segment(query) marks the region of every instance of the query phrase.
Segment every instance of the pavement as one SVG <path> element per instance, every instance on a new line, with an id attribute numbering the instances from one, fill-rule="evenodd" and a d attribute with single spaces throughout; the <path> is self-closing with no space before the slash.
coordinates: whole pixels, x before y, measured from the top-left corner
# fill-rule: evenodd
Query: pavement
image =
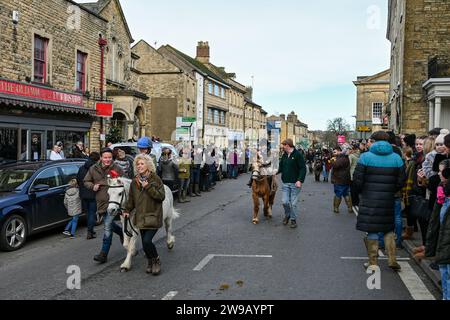
<path id="1" fill-rule="evenodd" d="M 429 265 L 434 261 L 425 259 L 419 261 L 412 259 L 430 279 L 434 284 L 440 292 L 442 292 L 441 281 L 441 276 L 440 272 L 432 269 Z M 414 234 L 414 239 L 408 240 L 403 241 L 403 245 L 405 249 L 410 255 L 413 259 L 414 254 L 413 251 L 414 248 L 422 246 L 423 244 L 421 237 L 420 232 Z"/>
<path id="2" fill-rule="evenodd" d="M 340 215 L 334 214 L 332 210 L 333 189 L 331 184 L 313 182 L 314 178 L 309 175 L 302 190 L 298 228 L 292 229 L 282 224 L 283 210 L 281 203 L 281 191 L 277 194 L 272 220 L 265 220 L 261 212 L 261 224 L 252 225 L 252 201 L 250 189 L 246 185 L 250 175 L 242 175 L 236 180 L 225 180 L 217 183 L 215 190 L 185 204 L 177 205 L 182 216 L 175 221 L 174 232 L 176 239 L 174 251 L 169 251 L 165 245 L 165 232 L 160 231 L 154 240 L 162 262 L 162 273 L 157 277 L 145 274 L 147 261 L 142 251 L 133 260 L 132 269 L 127 273 L 120 273 L 119 268 L 126 254 L 115 235 L 107 264 L 98 265 L 91 259 L 101 248 L 102 228 L 96 228 L 99 238 L 89 241 L 85 239 L 86 228 L 80 228 L 76 239 L 66 239 L 61 234 L 62 230 L 56 230 L 32 238 L 23 249 L 11 253 L 0 252 L 0 299 L 12 300 L 21 299 L 56 300 L 225 300 L 412 300 L 439 299 L 440 292 L 422 269 L 411 260 L 407 251 L 401 250 L 397 253 L 405 270 L 398 274 L 390 270 L 384 257 L 380 259 L 379 287 L 367 286 L 374 278 L 362 267 L 368 257 L 363 242 L 363 234 L 356 230 L 356 217 L 342 205 Z M 77 266 L 81 272 L 81 290 L 70 290 L 67 285 L 71 275 L 69 266 Z"/>

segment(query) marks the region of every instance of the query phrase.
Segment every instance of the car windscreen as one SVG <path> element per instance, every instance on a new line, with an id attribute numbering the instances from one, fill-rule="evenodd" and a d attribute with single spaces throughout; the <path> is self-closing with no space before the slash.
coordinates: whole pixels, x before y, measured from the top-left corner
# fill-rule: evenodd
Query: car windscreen
<path id="1" fill-rule="evenodd" d="M 0 172 L 0 192 L 9 192 L 18 191 L 22 189 L 25 184 L 32 176 L 35 172 L 35 170 L 29 169 L 2 169 Z"/>

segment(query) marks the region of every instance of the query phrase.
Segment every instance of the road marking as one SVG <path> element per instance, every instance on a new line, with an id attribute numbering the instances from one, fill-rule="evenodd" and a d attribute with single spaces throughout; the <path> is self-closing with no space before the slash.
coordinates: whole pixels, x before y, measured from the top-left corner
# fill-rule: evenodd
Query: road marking
<path id="1" fill-rule="evenodd" d="M 213 258 L 218 257 L 222 257 L 241 258 L 273 258 L 273 256 L 271 255 L 233 255 L 215 254 L 209 254 L 192 270 L 195 271 L 201 271 Z"/>
<path id="2" fill-rule="evenodd" d="M 435 300 L 434 296 L 430 292 L 423 282 L 417 274 L 410 265 L 409 263 L 403 262 L 399 262 L 402 269 L 398 274 L 410 293 L 414 300 Z"/>
<path id="3" fill-rule="evenodd" d="M 368 260 L 368 257 L 341 257 L 342 260 Z M 411 260 L 410 258 L 406 258 L 396 257 L 397 261 L 409 261 Z M 388 258 L 386 257 L 379 257 L 378 260 L 388 260 Z"/>
<path id="4" fill-rule="evenodd" d="M 172 291 L 170 292 L 166 295 L 166 296 L 161 299 L 162 300 L 173 300 L 173 299 L 178 293 L 178 291 Z"/>

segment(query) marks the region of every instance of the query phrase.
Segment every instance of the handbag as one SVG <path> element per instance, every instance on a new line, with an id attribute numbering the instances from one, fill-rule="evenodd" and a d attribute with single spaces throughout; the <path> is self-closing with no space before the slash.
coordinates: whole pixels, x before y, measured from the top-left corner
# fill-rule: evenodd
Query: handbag
<path id="1" fill-rule="evenodd" d="M 411 215 L 417 218 L 421 218 L 427 220 L 430 218 L 432 212 L 430 208 L 429 207 L 429 200 L 428 200 L 422 196 L 417 195 L 416 195 L 409 196 L 410 211 Z"/>

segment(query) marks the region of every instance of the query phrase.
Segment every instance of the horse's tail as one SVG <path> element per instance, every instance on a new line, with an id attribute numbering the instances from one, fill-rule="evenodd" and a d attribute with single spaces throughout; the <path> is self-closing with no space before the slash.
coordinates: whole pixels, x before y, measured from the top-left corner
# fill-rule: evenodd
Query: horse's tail
<path id="1" fill-rule="evenodd" d="M 173 206 L 172 211 L 172 219 L 174 220 L 179 218 L 180 216 L 180 214 Z"/>

